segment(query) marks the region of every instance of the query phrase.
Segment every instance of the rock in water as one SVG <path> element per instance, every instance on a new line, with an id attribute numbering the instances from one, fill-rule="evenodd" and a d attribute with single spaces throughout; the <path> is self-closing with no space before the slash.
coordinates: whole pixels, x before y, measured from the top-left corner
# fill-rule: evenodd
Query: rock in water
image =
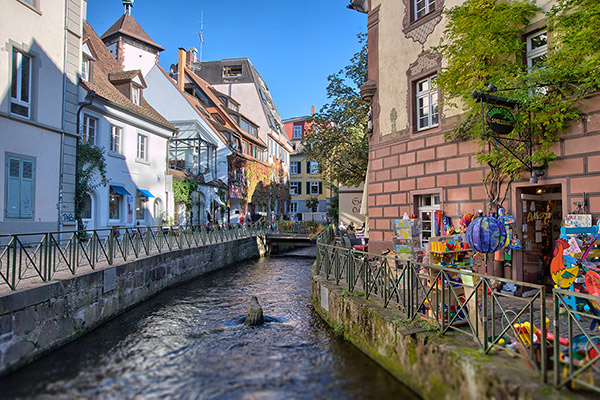
<path id="1" fill-rule="evenodd" d="M 250 303 L 244 323 L 246 325 L 253 326 L 257 326 L 263 324 L 264 322 L 263 310 L 259 304 L 256 296 L 252 296 Z"/>

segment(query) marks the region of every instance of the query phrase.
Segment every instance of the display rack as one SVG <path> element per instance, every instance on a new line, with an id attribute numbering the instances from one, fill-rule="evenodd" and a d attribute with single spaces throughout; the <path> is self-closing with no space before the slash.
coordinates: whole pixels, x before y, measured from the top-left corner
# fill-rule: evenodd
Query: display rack
<path id="1" fill-rule="evenodd" d="M 458 234 L 460 235 L 455 235 L 431 237 L 429 243 L 429 262 L 433 265 L 439 265 L 458 268 L 466 268 L 473 265 L 472 250 L 468 245 L 464 234 Z"/>
<path id="2" fill-rule="evenodd" d="M 397 259 L 401 262 L 405 262 L 409 260 L 414 261 L 421 261 L 419 256 L 422 251 L 420 242 L 421 226 L 421 219 L 400 219 L 395 221 L 394 226 L 394 232 L 393 243 Z"/>

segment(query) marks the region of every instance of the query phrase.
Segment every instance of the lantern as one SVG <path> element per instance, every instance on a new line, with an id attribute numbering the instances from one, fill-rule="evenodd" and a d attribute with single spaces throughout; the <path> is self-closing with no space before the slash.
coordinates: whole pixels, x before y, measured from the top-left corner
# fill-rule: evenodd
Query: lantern
<path id="1" fill-rule="evenodd" d="M 478 217 L 471 222 L 468 227 L 466 233 L 466 238 L 470 246 L 476 251 L 482 253 L 493 253 L 501 249 L 505 246 L 507 238 L 507 233 L 503 223 L 499 220 L 492 217 Z"/>

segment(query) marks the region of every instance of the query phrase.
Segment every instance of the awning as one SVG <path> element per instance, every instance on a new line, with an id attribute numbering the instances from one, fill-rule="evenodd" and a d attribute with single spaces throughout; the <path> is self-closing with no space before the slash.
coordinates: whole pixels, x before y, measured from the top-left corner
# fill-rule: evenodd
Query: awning
<path id="1" fill-rule="evenodd" d="M 154 198 L 155 196 L 151 194 L 148 190 L 140 189 L 137 190 L 145 197 L 148 198 Z"/>
<path id="2" fill-rule="evenodd" d="M 218 197 L 215 197 L 215 202 L 222 206 L 223 206 L 227 205 Z"/>
<path id="3" fill-rule="evenodd" d="M 131 195 L 124 187 L 115 185 L 110 185 L 110 188 L 120 195 L 124 195 L 131 196 Z"/>

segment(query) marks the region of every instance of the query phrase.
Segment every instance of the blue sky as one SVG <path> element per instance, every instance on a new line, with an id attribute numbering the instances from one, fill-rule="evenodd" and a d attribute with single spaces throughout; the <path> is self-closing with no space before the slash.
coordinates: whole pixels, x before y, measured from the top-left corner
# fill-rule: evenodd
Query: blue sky
<path id="1" fill-rule="evenodd" d="M 279 112 L 284 119 L 309 114 L 312 104 L 319 110 L 327 101 L 326 94 L 327 76 L 343 68 L 360 48 L 356 36 L 359 32 L 366 32 L 366 15 L 346 8 L 349 0 L 308 0 L 300 1 L 280 0 L 260 1 L 238 0 L 168 0 L 135 0 L 132 14 L 155 42 L 166 49 L 161 53 L 159 63 L 166 69 L 177 62 L 177 48 L 200 47 L 198 36 L 193 32 L 199 32 L 202 11 L 204 15 L 204 33 L 203 60 L 208 61 L 236 57 L 249 57 L 252 62 L 268 85 Z M 87 20 L 100 36 L 123 14 L 122 0 L 88 0 Z"/>

